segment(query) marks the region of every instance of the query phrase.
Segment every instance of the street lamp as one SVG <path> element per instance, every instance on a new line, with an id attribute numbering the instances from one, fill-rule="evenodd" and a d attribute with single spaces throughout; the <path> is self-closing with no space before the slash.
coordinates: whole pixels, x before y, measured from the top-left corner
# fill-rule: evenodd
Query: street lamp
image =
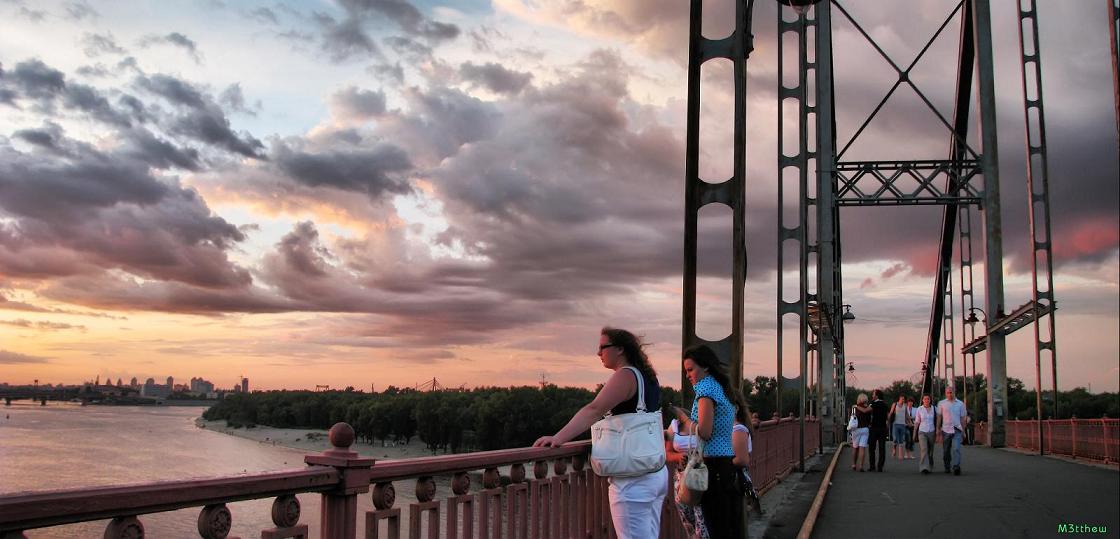
<path id="1" fill-rule="evenodd" d="M 984 314 L 986 320 L 988 316 L 986 312 L 980 308 L 976 307 L 971 307 L 969 311 L 969 316 L 963 321 L 969 325 L 973 325 L 981 321 L 976 315 L 975 311 L 979 311 Z M 986 322 L 985 320 L 985 325 L 987 325 Z"/>
<path id="2" fill-rule="evenodd" d="M 842 321 L 851 321 L 856 319 L 855 315 L 851 311 L 851 304 L 843 304 L 844 312 L 841 317 Z"/>

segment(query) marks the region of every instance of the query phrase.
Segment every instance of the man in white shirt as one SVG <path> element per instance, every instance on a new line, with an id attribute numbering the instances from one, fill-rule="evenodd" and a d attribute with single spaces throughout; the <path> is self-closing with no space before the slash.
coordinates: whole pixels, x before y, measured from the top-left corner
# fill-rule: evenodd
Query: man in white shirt
<path id="1" fill-rule="evenodd" d="M 968 422 L 967 412 L 963 402 L 955 398 L 954 389 L 951 385 L 945 388 L 945 398 L 938 403 L 937 418 L 937 424 L 942 436 L 944 469 L 947 474 L 951 471 L 955 475 L 960 475 L 961 447 L 963 433 Z"/>

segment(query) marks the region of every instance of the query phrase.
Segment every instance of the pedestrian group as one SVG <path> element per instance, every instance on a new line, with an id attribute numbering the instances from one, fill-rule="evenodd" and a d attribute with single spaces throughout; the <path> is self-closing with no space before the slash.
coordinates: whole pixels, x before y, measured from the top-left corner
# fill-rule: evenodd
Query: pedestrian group
<path id="1" fill-rule="evenodd" d="M 919 447 L 919 471 L 923 474 L 930 474 L 934 466 L 933 448 L 936 442 L 942 443 L 942 457 L 944 472 L 961 475 L 961 444 L 969 419 L 964 403 L 955 397 L 955 390 L 952 386 L 945 388 L 945 398 L 933 406 L 929 395 L 922 395 L 920 406 L 915 407 L 912 399 L 900 394 L 897 401 L 888 408 L 882 399 L 882 391 L 877 389 L 872 392 L 872 399 L 869 404 L 866 394 L 859 394 L 852 409 L 848 425 L 850 441 L 853 451 L 852 470 L 861 471 L 883 472 L 886 457 L 885 452 L 888 424 L 892 446 L 891 453 L 899 462 L 914 459 L 913 448 L 915 439 Z M 870 467 L 866 466 L 868 451 L 870 455 Z"/>

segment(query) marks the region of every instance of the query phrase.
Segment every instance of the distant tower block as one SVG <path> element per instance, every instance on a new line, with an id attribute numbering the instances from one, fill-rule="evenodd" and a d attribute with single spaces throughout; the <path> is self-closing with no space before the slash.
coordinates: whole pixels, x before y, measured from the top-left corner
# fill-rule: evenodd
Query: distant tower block
<path id="1" fill-rule="evenodd" d="M 173 376 L 168 376 L 166 380 L 166 384 L 169 388 L 173 387 L 174 383 L 174 379 Z"/>
<path id="2" fill-rule="evenodd" d="M 241 382 L 241 390 L 244 394 L 249 392 L 249 379 L 246 377 L 242 377 Z"/>

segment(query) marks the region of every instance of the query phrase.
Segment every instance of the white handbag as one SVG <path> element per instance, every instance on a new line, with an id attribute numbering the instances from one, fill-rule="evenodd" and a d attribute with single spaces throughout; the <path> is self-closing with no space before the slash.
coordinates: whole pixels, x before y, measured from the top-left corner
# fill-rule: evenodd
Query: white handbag
<path id="1" fill-rule="evenodd" d="M 696 435 L 696 442 L 689 451 L 685 468 L 682 474 L 680 483 L 677 487 L 677 498 L 679 502 L 685 505 L 694 507 L 700 504 L 703 495 L 708 487 L 708 470 L 703 459 L 703 440 Z"/>
<path id="2" fill-rule="evenodd" d="M 609 414 L 591 426 L 592 448 L 590 458 L 592 469 L 598 476 L 613 477 L 636 477 L 660 470 L 665 464 L 665 451 L 662 426 L 662 416 L 660 410 L 650 412 L 646 411 L 643 376 L 635 367 L 624 367 L 634 372 L 637 378 L 638 398 L 636 412 L 617 415 Z"/>
<path id="3" fill-rule="evenodd" d="M 856 416 L 855 409 L 853 411 L 850 417 L 849 421 L 847 425 L 847 430 L 852 431 L 858 428 L 858 420 Z"/>

